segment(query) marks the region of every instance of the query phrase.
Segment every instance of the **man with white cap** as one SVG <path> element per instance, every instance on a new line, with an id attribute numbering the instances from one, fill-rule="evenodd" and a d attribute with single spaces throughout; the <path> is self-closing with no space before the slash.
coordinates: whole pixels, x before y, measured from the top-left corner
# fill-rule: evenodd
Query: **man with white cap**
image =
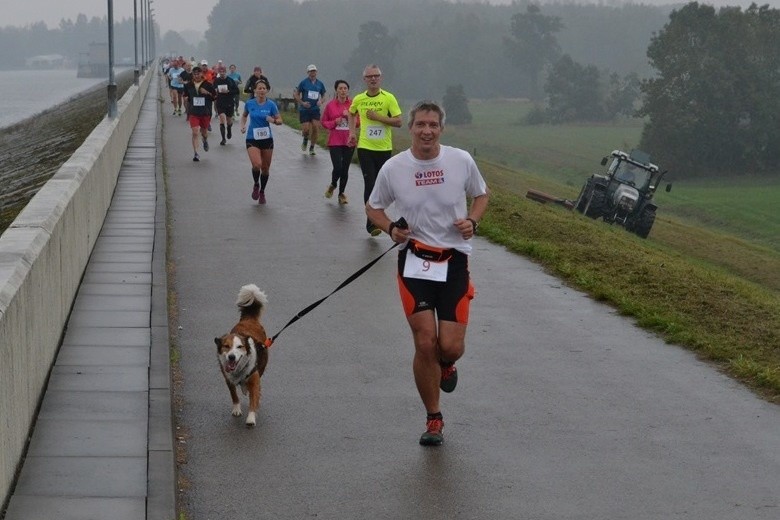
<path id="1" fill-rule="evenodd" d="M 309 155 L 316 155 L 315 149 L 315 145 L 317 141 L 321 116 L 320 111 L 320 106 L 324 103 L 326 90 L 324 83 L 317 78 L 317 66 L 311 63 L 307 68 L 307 77 L 302 80 L 296 88 L 294 92 L 294 96 L 299 110 L 299 120 L 302 126 L 303 141 L 301 147 L 302 152 L 306 153 L 307 144 L 309 144 Z"/>
<path id="2" fill-rule="evenodd" d="M 200 66 L 204 78 L 211 83 L 213 83 L 215 74 L 213 70 L 208 66 L 208 60 L 204 59 L 200 61 Z"/>

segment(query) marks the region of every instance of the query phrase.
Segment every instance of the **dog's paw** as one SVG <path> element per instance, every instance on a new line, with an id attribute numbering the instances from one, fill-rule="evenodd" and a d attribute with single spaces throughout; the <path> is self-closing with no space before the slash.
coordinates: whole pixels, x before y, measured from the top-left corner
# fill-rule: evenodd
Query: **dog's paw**
<path id="1" fill-rule="evenodd" d="M 234 405 L 231 412 L 234 417 L 238 417 L 242 416 L 242 412 L 240 404 L 235 404 L 237 405 Z"/>
<path id="2" fill-rule="evenodd" d="M 256 423 L 256 416 L 255 412 L 251 411 L 248 414 L 246 422 L 246 426 L 249 427 L 254 427 Z"/>

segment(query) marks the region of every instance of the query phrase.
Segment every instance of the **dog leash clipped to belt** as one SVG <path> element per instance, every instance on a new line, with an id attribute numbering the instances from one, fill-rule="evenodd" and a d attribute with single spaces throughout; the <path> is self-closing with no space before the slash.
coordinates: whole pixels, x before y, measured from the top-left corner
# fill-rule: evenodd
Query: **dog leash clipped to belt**
<path id="1" fill-rule="evenodd" d="M 314 309 L 331 296 L 352 282 L 364 273 L 380 260 L 384 256 L 400 244 L 394 242 L 393 245 L 373 260 L 361 268 L 350 276 L 328 295 L 313 303 L 296 314 L 281 330 L 271 337 L 266 339 L 265 344 L 265 348 L 270 348 L 278 336 L 287 328 Z M 408 225 L 403 217 L 392 224 L 401 229 L 407 229 Z"/>

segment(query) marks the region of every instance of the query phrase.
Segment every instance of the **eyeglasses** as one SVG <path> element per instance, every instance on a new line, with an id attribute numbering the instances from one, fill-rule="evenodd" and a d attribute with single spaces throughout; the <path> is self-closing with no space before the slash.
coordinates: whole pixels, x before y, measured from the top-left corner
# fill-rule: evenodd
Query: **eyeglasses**
<path id="1" fill-rule="evenodd" d="M 382 74 L 374 74 L 370 75 L 365 75 L 364 78 L 367 79 L 376 79 L 382 76 L 380 75 Z"/>

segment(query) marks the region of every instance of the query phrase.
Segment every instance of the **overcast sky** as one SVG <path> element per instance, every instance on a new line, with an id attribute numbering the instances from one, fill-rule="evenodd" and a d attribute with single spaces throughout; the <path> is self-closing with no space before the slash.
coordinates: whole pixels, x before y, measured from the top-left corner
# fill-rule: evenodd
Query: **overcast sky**
<path id="1" fill-rule="evenodd" d="M 108 0 L 22 0 L 10 2 L 8 7 L 3 9 L 3 15 L 0 21 L 1 25 L 24 25 L 43 20 L 50 28 L 57 28 L 62 18 L 75 19 L 78 14 L 83 13 L 89 18 L 107 16 Z M 163 32 L 169 30 L 179 31 L 189 29 L 203 31 L 207 28 L 207 17 L 219 0 L 151 0 L 153 16 Z M 133 0 L 113 0 L 113 14 L 116 21 L 126 18 L 132 18 L 134 4 Z M 140 17 L 141 0 L 136 0 L 138 12 Z"/>
<path id="2" fill-rule="evenodd" d="M 4 9 L 0 25 L 10 25 L 21 26 L 40 21 L 44 22 L 51 28 L 56 28 L 62 18 L 75 19 L 80 12 L 90 18 L 96 16 L 101 17 L 107 14 L 108 0 L 21 0 L 19 1 L 9 1 Z M 207 17 L 219 0 L 152 0 L 151 4 L 154 11 L 154 17 L 163 32 L 170 30 L 191 30 L 204 31 L 207 27 Z M 113 0 L 114 17 L 117 21 L 123 18 L 131 18 L 133 14 L 133 0 Z M 715 5 L 737 5 L 745 7 L 751 4 L 750 0 L 705 0 L 699 3 L 709 3 Z M 631 3 L 661 4 L 682 3 L 668 0 L 642 0 Z M 765 0 L 755 2 L 760 5 L 768 4 L 774 7 L 780 7 L 780 0 Z M 487 0 L 494 4 L 509 4 L 512 0 Z M 588 0 L 578 0 L 584 4 Z M 139 4 L 139 14 L 141 0 L 137 0 Z"/>

